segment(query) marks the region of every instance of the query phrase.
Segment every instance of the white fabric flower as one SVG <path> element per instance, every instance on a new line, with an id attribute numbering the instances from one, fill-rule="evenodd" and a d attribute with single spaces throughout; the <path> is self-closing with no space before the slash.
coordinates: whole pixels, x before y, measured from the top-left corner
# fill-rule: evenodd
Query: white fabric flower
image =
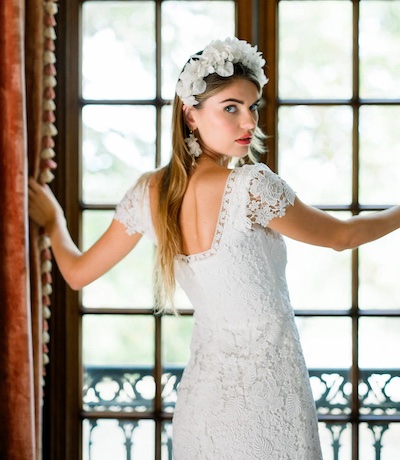
<path id="1" fill-rule="evenodd" d="M 191 154 L 195 157 L 199 157 L 201 155 L 202 151 L 200 146 L 198 142 L 196 137 L 191 133 L 188 138 L 185 139 L 185 142 L 187 145 Z"/>
<path id="2" fill-rule="evenodd" d="M 246 67 L 253 71 L 257 78 L 261 87 L 265 85 L 268 80 L 265 75 L 263 69 L 265 61 L 262 57 L 261 53 L 257 51 L 257 47 L 251 45 L 245 41 L 235 38 L 228 38 L 223 41 L 219 40 L 214 40 L 203 50 L 202 54 L 192 56 L 184 68 L 179 77 L 176 87 L 176 92 L 186 106 L 192 106 L 198 104 L 194 96 L 204 93 L 206 89 L 206 83 L 203 79 L 211 74 L 216 73 L 223 77 L 228 77 L 233 75 L 234 71 L 234 64 L 240 62 Z"/>

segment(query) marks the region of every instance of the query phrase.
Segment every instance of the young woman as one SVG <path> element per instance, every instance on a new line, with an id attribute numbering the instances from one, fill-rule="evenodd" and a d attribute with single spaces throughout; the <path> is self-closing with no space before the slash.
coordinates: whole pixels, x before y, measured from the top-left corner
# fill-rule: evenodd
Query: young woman
<path id="1" fill-rule="evenodd" d="M 165 300 L 171 297 L 177 279 L 193 303 L 195 318 L 190 360 L 181 383 L 173 422 L 174 460 L 252 460 L 256 459 L 321 460 L 321 455 L 314 404 L 285 280 L 286 249 L 281 234 L 311 244 L 345 250 L 379 238 L 400 227 L 400 206 L 372 215 L 354 217 L 344 222 L 302 203 L 287 184 L 263 164 L 257 163 L 257 157 L 262 151 L 263 135 L 257 126 L 262 87 L 267 81 L 263 71 L 264 61 L 255 47 L 235 38 L 213 42 L 200 53 L 190 58 L 179 77 L 174 101 L 172 159 L 166 167 L 144 176 L 127 193 L 118 206 L 110 227 L 94 246 L 82 254 L 71 240 L 62 209 L 48 188 L 30 180 L 30 212 L 32 219 L 45 228 L 51 239 L 54 256 L 65 279 L 73 289 L 79 289 L 103 274 L 133 249 L 144 233 L 157 244 L 157 283 L 161 308 Z M 254 164 L 243 164 L 250 157 Z"/>

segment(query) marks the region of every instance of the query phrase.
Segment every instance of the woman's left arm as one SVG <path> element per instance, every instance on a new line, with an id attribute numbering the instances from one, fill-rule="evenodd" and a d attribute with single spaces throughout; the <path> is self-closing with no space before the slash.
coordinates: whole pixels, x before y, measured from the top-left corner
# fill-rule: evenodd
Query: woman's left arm
<path id="1" fill-rule="evenodd" d="M 395 206 L 386 210 L 378 212 L 355 216 L 345 220 L 341 220 L 334 217 L 327 213 L 305 204 L 296 196 L 294 206 L 287 206 L 285 216 L 279 218 L 275 218 L 269 223 L 269 227 L 278 232 L 293 239 L 306 243 L 319 246 L 328 247 L 338 251 L 355 248 L 361 245 L 378 239 L 400 228 L 400 206 Z"/>
<path id="2" fill-rule="evenodd" d="M 142 235 L 138 232 L 128 236 L 124 224 L 114 219 L 108 228 L 100 238 L 85 252 L 81 252 L 72 239 L 68 229 L 63 210 L 48 186 L 39 184 L 33 179 L 29 180 L 29 213 L 32 220 L 45 229 L 51 240 L 51 248 L 61 274 L 72 289 L 77 290 L 85 286 L 101 276 L 109 270 L 123 258 L 136 246 Z"/>

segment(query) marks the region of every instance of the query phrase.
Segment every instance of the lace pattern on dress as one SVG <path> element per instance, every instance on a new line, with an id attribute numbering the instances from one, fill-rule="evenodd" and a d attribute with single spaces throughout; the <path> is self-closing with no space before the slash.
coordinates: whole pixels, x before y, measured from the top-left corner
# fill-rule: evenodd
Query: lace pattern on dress
<path id="1" fill-rule="evenodd" d="M 246 206 L 246 223 L 248 228 L 251 228 L 253 224 L 258 224 L 266 228 L 273 218 L 285 216 L 287 205 L 294 205 L 295 193 L 287 183 L 276 174 L 271 171 L 265 164 L 259 164 L 251 168 L 251 173 Z"/>
<path id="2" fill-rule="evenodd" d="M 125 225 L 127 235 L 132 235 L 135 233 L 139 233 L 144 234 L 148 228 L 147 219 L 145 217 L 145 213 L 149 211 L 150 207 L 148 193 L 148 181 L 142 181 L 144 182 L 139 182 L 132 186 L 126 193 L 119 204 L 117 206 L 113 218 Z"/>

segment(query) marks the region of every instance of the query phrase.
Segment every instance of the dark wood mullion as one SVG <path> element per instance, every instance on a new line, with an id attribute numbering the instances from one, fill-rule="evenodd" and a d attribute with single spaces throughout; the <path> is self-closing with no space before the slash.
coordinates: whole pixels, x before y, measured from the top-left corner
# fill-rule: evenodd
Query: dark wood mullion
<path id="1" fill-rule="evenodd" d="M 251 43 L 253 43 L 256 38 L 254 35 L 253 24 L 254 12 L 254 0 L 234 0 L 235 4 L 235 34 L 239 39 L 243 39 Z"/>
<path id="2" fill-rule="evenodd" d="M 82 315 L 85 314 L 110 315 L 153 315 L 155 309 L 146 307 L 139 308 L 125 307 L 127 308 L 121 307 L 114 308 L 112 307 L 103 307 L 89 308 L 81 306 L 80 311 Z M 193 316 L 193 310 L 189 309 L 178 309 L 177 311 L 180 316 Z"/>
<path id="3" fill-rule="evenodd" d="M 154 338 L 155 344 L 154 348 L 155 352 L 154 361 L 154 374 L 155 386 L 154 413 L 155 417 L 154 421 L 155 425 L 155 460 L 161 460 L 162 450 L 162 428 L 163 430 L 162 407 L 163 403 L 162 398 L 162 381 L 161 383 L 163 369 L 162 356 L 162 317 L 158 315 L 154 316 L 155 326 L 155 334 Z M 156 53 L 156 102 L 161 99 L 162 77 L 162 39 L 161 35 L 162 17 L 162 0 L 155 0 L 155 31 Z M 155 167 L 159 167 L 161 160 L 161 106 L 156 103 L 156 144 Z"/>
<path id="4" fill-rule="evenodd" d="M 352 309 L 335 310 L 329 309 L 325 310 L 305 309 L 295 309 L 296 316 L 300 316 L 327 317 L 331 316 L 352 317 L 356 314 L 358 318 L 363 317 L 380 317 L 384 316 L 393 317 L 400 317 L 400 309 L 394 309 L 393 310 L 387 309 L 382 309 L 362 310 L 358 310 L 354 311 L 353 307 Z"/>
<path id="5" fill-rule="evenodd" d="M 104 411 L 100 412 L 94 411 L 90 411 L 81 413 L 82 419 L 95 420 L 99 419 L 106 420 L 133 420 L 137 421 L 144 420 L 153 420 L 154 416 L 153 412 L 142 412 L 138 413 L 130 412 L 120 412 Z M 400 415 L 396 414 L 390 415 L 379 415 L 369 414 L 367 415 L 360 415 L 359 418 L 360 422 L 367 423 L 374 423 L 378 422 L 389 423 L 400 423 Z M 351 423 L 352 419 L 352 415 L 340 414 L 336 415 L 328 414 L 319 414 L 318 417 L 319 421 L 324 421 L 322 422 L 332 424 L 343 423 Z M 162 412 L 160 415 L 160 419 L 167 422 L 171 422 L 172 420 L 173 414 L 169 412 Z"/>
<path id="6" fill-rule="evenodd" d="M 278 158 L 277 154 L 278 144 L 278 111 L 279 107 L 278 92 L 278 38 L 279 34 L 278 27 L 278 0 L 272 0 L 259 2 L 259 12 L 258 16 L 259 24 L 258 28 L 259 36 L 259 48 L 263 51 L 263 55 L 267 62 L 266 67 L 266 73 L 269 80 L 264 89 L 265 106 L 260 109 L 260 126 L 269 137 L 267 142 L 269 150 L 264 161 L 270 166 L 272 170 L 278 172 Z"/>
<path id="7" fill-rule="evenodd" d="M 77 204 L 82 197 L 81 177 L 82 173 L 81 162 L 81 114 L 79 108 L 79 101 L 82 91 L 81 79 L 82 71 L 82 1 L 76 1 L 67 8 L 67 20 L 68 38 L 66 62 L 67 62 L 66 93 L 67 102 L 66 109 L 66 132 L 68 133 L 65 152 L 67 164 L 65 172 L 67 191 L 66 215 L 72 237 L 80 245 L 82 236 L 82 226 L 81 214 Z M 66 459 L 82 459 L 82 429 L 78 415 L 82 407 L 82 369 L 81 336 L 82 324 L 79 310 L 80 294 L 67 288 L 67 318 L 66 323 L 67 331 L 67 355 L 66 359 L 67 369 L 67 392 L 66 396 L 69 416 L 66 435 L 67 439 L 66 448 Z"/>
<path id="8" fill-rule="evenodd" d="M 82 374 L 80 341 L 81 337 L 81 324 L 79 312 L 79 295 L 67 287 L 57 268 L 54 274 L 53 315 L 51 321 L 50 363 L 51 386 L 45 390 L 46 397 L 50 397 L 51 409 L 51 418 L 48 426 L 50 442 L 49 457 L 43 458 L 65 460 L 79 460 L 82 455 L 82 440 L 79 414 L 82 401 Z M 73 240 L 79 242 L 80 228 L 80 212 L 77 204 L 80 198 L 80 188 L 75 187 L 79 182 L 79 164 L 77 160 L 80 152 L 80 126 L 79 103 L 81 88 L 80 82 L 81 68 L 80 63 L 81 27 L 81 2 L 77 0 L 66 0 L 57 17 L 57 68 L 58 72 L 57 99 L 57 126 L 59 133 L 55 139 L 58 168 L 54 185 L 54 189 L 64 209 Z"/>
<path id="9" fill-rule="evenodd" d="M 377 308 L 375 309 L 363 310 L 359 310 L 358 314 L 360 318 L 361 317 L 400 317 L 400 310 L 398 309 L 381 309 Z"/>
<path id="10" fill-rule="evenodd" d="M 128 412 L 122 411 L 118 412 L 108 411 L 82 411 L 81 416 L 82 419 L 95 420 L 99 419 L 106 420 L 132 420 L 136 421 L 145 420 L 154 420 L 154 412 Z M 170 422 L 172 421 L 173 414 L 169 412 L 159 412 L 158 417 L 161 421 Z"/>
<path id="11" fill-rule="evenodd" d="M 359 249 L 352 250 L 352 356 L 352 369 L 351 373 L 352 393 L 352 460 L 359 460 L 359 442 L 360 404 L 358 392 L 358 386 L 360 377 L 359 362 L 359 254 Z M 360 106 L 359 91 L 359 83 L 360 79 L 359 70 L 359 0 L 353 0 L 352 35 L 352 72 L 353 118 L 352 143 L 352 202 L 354 209 L 352 214 L 359 214 L 360 210 L 359 203 L 359 110 Z"/>
<path id="12" fill-rule="evenodd" d="M 154 167 L 157 168 L 161 165 L 161 150 L 162 128 L 162 108 L 159 104 L 156 107 L 156 135 L 155 162 Z"/>
<path id="13" fill-rule="evenodd" d="M 148 308 L 144 307 L 140 308 L 124 307 L 119 307 L 115 308 L 109 307 L 99 307 L 91 308 L 81 306 L 80 310 L 80 314 L 112 315 L 150 315 L 154 313 L 153 308 Z M 296 316 L 312 317 L 339 317 L 350 317 L 354 314 L 352 309 L 323 309 L 319 310 L 313 309 L 295 309 Z M 374 308 L 376 309 L 360 310 L 356 311 L 359 317 L 400 317 L 400 309 L 384 309 Z M 189 309 L 178 309 L 179 316 L 193 316 L 193 310 Z"/>
<path id="14" fill-rule="evenodd" d="M 344 211 L 351 212 L 354 214 L 358 214 L 365 211 L 372 212 L 382 211 L 387 209 L 393 206 L 395 204 L 386 204 L 366 205 L 362 205 L 355 203 L 348 205 L 325 205 L 313 204 L 313 207 L 326 211 L 337 211 L 339 212 Z M 117 204 L 93 204 L 80 202 L 79 207 L 80 211 L 114 211 Z"/>
<path id="15" fill-rule="evenodd" d="M 163 425 L 162 408 L 163 403 L 162 398 L 162 386 L 161 382 L 162 374 L 162 317 L 157 315 L 158 316 L 154 316 L 155 326 L 155 365 L 154 372 L 155 388 L 156 388 L 154 404 L 155 428 L 155 456 L 156 460 L 161 460 L 162 451 L 161 450 L 162 446 L 161 442 Z"/>
<path id="16" fill-rule="evenodd" d="M 155 103 L 157 106 L 171 105 L 172 101 L 163 98 L 160 96 L 155 99 L 120 99 L 116 100 L 110 99 L 97 99 L 93 100 L 85 99 L 80 99 L 79 103 L 81 107 L 88 105 L 149 105 L 154 106 Z M 277 98 L 277 102 L 282 106 L 313 105 L 324 105 L 329 106 L 344 105 L 348 105 L 352 103 L 352 99 L 281 99 Z M 370 98 L 366 99 L 358 99 L 362 105 L 381 106 L 398 106 L 400 103 L 400 99 L 375 99 Z M 268 63 L 272 63 L 272 59 L 268 57 L 268 46 L 263 48 L 260 44 L 259 48 L 264 51 L 263 55 L 268 58 L 267 66 L 266 69 L 266 73 L 270 80 L 268 84 L 270 87 L 271 79 L 271 72 L 273 69 L 269 67 Z M 267 48 L 267 52 L 263 50 Z"/>
<path id="17" fill-rule="evenodd" d="M 45 405 L 43 460 L 76 460 L 80 458 L 80 429 L 76 408 L 79 404 L 79 370 L 77 364 L 78 356 L 77 343 L 79 335 L 78 324 L 79 320 L 75 315 L 78 296 L 67 287 L 57 268 L 54 267 L 53 277 L 52 316 L 49 322 L 51 339 L 49 346 L 50 363 L 47 367 L 46 385 L 44 389 Z M 76 164 L 72 161 L 70 152 L 76 152 L 78 147 L 78 125 L 76 105 L 76 94 L 78 90 L 78 77 L 79 67 L 76 59 L 70 59 L 77 54 L 79 36 L 77 19 L 79 7 L 76 1 L 67 0 L 57 15 L 57 36 L 56 51 L 57 61 L 56 116 L 59 133 L 55 139 L 58 168 L 55 179 L 51 186 L 64 209 L 67 217 L 71 222 L 70 230 L 77 239 L 78 228 L 76 224 L 77 218 L 77 207 L 73 205 L 77 199 L 77 192 L 66 178 L 70 176 L 75 179 L 77 175 Z"/>

